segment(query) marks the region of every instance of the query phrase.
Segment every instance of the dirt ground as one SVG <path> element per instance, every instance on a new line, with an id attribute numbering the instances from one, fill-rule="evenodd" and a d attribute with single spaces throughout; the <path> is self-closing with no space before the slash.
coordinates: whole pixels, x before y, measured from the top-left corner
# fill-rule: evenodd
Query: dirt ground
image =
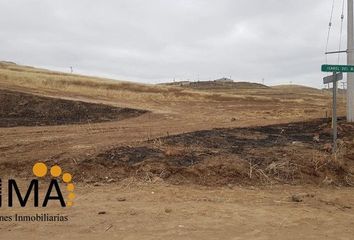
<path id="1" fill-rule="evenodd" d="M 25 124 L 24 115 L 14 114 L 10 125 L 0 127 L 0 174 L 3 179 L 14 178 L 24 181 L 30 178 L 32 165 L 39 160 L 49 165 L 60 164 L 64 170 L 74 173 L 75 192 L 77 196 L 73 208 L 64 209 L 2 208 L 2 214 L 62 213 L 69 216 L 70 221 L 63 223 L 1 223 L 0 239 L 44 239 L 50 236 L 54 239 L 205 239 L 352 239 L 354 215 L 353 206 L 353 153 L 354 137 L 353 126 L 342 121 L 340 125 L 340 147 L 339 158 L 334 161 L 331 155 L 330 134 L 330 96 L 328 92 L 299 86 L 284 86 L 271 88 L 202 90 L 201 92 L 164 87 L 144 86 L 95 82 L 82 76 L 74 76 L 15 66 L 0 67 L 0 92 L 2 99 L 14 94 L 16 101 L 24 96 L 41 117 L 42 109 L 45 116 L 51 116 L 51 107 L 62 101 L 70 105 L 78 102 L 92 113 L 93 106 L 111 109 L 131 109 L 134 114 L 124 119 L 111 115 L 93 114 L 94 122 L 78 121 L 68 121 L 60 125 L 36 119 L 36 126 Z M 345 105 L 340 94 L 339 114 L 343 116 Z M 9 110 L 19 107 L 15 112 L 20 113 L 21 107 L 15 103 Z M 52 105 L 42 103 L 49 98 L 53 100 Z M 75 116 L 75 108 L 69 107 L 72 111 L 69 115 Z M 144 111 L 134 116 L 136 109 Z"/>
<path id="2" fill-rule="evenodd" d="M 352 188 L 320 188 L 312 186 L 280 186 L 264 188 L 231 186 L 224 188 L 209 188 L 197 186 L 177 186 L 158 183 L 154 184 L 146 184 L 136 183 L 132 180 L 127 180 L 120 184 L 94 186 L 90 185 L 79 185 L 77 195 L 77 205 L 69 210 L 59 210 L 69 217 L 69 221 L 64 223 L 1 223 L 1 239 L 49 239 L 80 239 L 349 239 L 353 238 L 354 211 L 353 192 Z M 38 210 L 28 208 L 15 210 L 2 210 L 2 214 L 10 214 L 15 212 L 26 215 L 38 213 Z M 56 214 L 58 209 L 39 211 L 51 214 Z M 292 201 L 294 195 L 301 197 L 301 202 Z"/>

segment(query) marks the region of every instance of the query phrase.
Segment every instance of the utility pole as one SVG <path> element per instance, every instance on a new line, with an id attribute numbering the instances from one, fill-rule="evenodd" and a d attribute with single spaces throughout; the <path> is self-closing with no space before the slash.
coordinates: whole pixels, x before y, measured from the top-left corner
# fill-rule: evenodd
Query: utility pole
<path id="1" fill-rule="evenodd" d="M 354 25 L 353 4 L 353 0 L 349 0 L 347 1 L 348 13 L 348 22 L 347 27 L 348 25 L 347 35 L 348 39 L 347 40 L 348 47 L 347 52 L 347 65 L 354 65 L 354 28 L 353 23 Z M 347 121 L 350 122 L 354 122 L 354 73 L 348 73 L 347 76 Z"/>

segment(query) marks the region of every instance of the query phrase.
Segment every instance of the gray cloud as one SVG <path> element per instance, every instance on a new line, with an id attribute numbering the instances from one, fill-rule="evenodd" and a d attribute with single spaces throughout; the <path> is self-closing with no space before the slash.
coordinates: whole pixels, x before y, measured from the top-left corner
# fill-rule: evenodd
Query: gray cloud
<path id="1" fill-rule="evenodd" d="M 107 0 L 103 1 L 67 0 L 56 1 L 46 0 L 0 0 L 0 59 L 13 61 L 23 64 L 39 66 L 68 71 L 69 66 L 73 66 L 76 72 L 150 83 L 169 81 L 173 79 L 207 80 L 229 75 L 236 80 L 261 81 L 264 77 L 267 84 L 282 84 L 290 82 L 312 86 L 321 87 L 321 79 L 323 75 L 319 70 L 324 60 L 324 52 L 331 1 L 315 0 L 252 0 Z M 334 29 L 330 45 L 333 50 L 338 49 L 339 22 L 341 1 L 337 1 Z M 333 57 L 329 60 L 335 62 L 337 58 Z"/>

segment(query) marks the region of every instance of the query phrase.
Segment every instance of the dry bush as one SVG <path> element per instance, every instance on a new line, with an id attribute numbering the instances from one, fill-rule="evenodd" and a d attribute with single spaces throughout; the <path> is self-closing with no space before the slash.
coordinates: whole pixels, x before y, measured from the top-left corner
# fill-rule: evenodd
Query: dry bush
<path id="1" fill-rule="evenodd" d="M 319 172 L 322 168 L 324 168 L 330 163 L 331 159 L 331 158 L 328 154 L 321 152 L 316 151 L 313 155 L 311 159 L 309 160 L 311 160 L 310 164 L 311 164 L 315 173 Z"/>
<path id="2" fill-rule="evenodd" d="M 271 184 L 272 182 L 272 180 L 266 173 L 263 169 L 260 168 L 258 164 L 252 164 L 252 162 L 249 162 L 249 174 L 248 174 L 250 179 L 254 179 L 252 178 L 259 179 L 262 183 L 263 184 Z"/>
<path id="3" fill-rule="evenodd" d="M 333 164 L 334 164 L 338 167 L 343 167 L 345 162 L 345 156 L 347 152 L 347 147 L 344 141 L 340 141 L 340 139 L 337 143 L 337 149 L 335 155 L 332 160 Z"/>
<path id="4" fill-rule="evenodd" d="M 273 162 L 266 167 L 265 172 L 277 180 L 284 181 L 294 181 L 295 177 L 299 174 L 300 170 L 299 166 L 296 164 L 288 160 L 285 160 L 281 161 Z"/>

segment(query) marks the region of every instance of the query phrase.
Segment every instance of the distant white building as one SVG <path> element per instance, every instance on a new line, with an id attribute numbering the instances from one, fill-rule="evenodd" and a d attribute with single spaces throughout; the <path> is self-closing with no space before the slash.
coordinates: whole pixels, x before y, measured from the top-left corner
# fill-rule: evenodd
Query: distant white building
<path id="1" fill-rule="evenodd" d="M 190 85 L 191 82 L 189 81 L 180 81 L 175 83 L 177 83 L 177 84 L 181 86 Z"/>

